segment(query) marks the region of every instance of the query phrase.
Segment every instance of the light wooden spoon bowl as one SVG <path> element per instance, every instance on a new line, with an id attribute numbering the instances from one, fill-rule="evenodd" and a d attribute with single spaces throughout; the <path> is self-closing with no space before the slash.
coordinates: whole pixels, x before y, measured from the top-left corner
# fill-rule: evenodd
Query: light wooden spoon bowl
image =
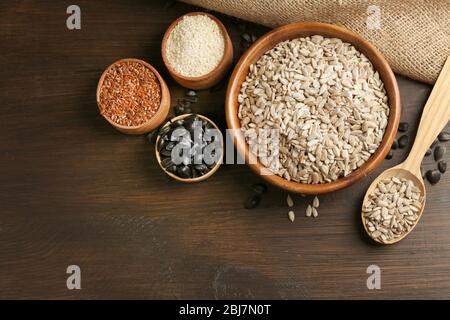
<path id="1" fill-rule="evenodd" d="M 391 177 L 404 178 L 412 181 L 420 190 L 423 199 L 421 208 L 418 214 L 418 218 L 410 230 L 402 235 L 389 241 L 383 242 L 373 238 L 367 228 L 365 218 L 363 213 L 361 213 L 362 222 L 367 233 L 373 240 L 383 244 L 393 244 L 405 238 L 415 227 L 419 221 L 423 213 L 426 200 L 426 190 L 421 173 L 420 166 L 425 153 L 441 131 L 446 125 L 450 119 L 450 56 L 444 66 L 429 98 L 424 108 L 414 144 L 407 159 L 402 163 L 381 173 L 370 185 L 363 201 L 363 206 L 367 203 L 369 195 L 373 192 L 381 180 Z"/>

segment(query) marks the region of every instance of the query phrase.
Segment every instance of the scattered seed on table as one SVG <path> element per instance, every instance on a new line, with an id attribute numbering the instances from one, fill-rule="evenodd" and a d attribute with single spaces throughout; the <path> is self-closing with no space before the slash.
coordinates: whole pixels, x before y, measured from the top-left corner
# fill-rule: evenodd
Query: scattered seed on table
<path id="1" fill-rule="evenodd" d="M 400 122 L 398 129 L 398 131 L 403 132 L 404 132 L 408 131 L 409 125 L 407 122 Z"/>
<path id="2" fill-rule="evenodd" d="M 315 196 L 315 198 L 313 200 L 313 207 L 315 208 L 319 208 L 320 204 L 320 202 L 317 196 Z"/>
<path id="3" fill-rule="evenodd" d="M 185 112 L 184 108 L 180 105 L 176 105 L 174 109 L 174 113 L 177 117 L 178 116 L 184 113 Z"/>
<path id="4" fill-rule="evenodd" d="M 444 160 L 440 160 L 438 163 L 438 168 L 441 173 L 445 173 L 447 168 L 447 164 Z"/>
<path id="5" fill-rule="evenodd" d="M 247 209 L 251 209 L 255 208 L 259 205 L 261 198 L 261 196 L 257 194 L 256 194 L 247 198 L 244 204 L 244 207 Z"/>
<path id="6" fill-rule="evenodd" d="M 196 91 L 192 90 L 188 90 L 185 95 L 189 97 L 193 97 L 198 95 L 197 94 Z"/>
<path id="7" fill-rule="evenodd" d="M 403 149 L 408 146 L 409 142 L 409 136 L 407 135 L 403 135 L 399 138 L 398 142 L 400 150 L 401 149 Z"/>
<path id="8" fill-rule="evenodd" d="M 313 209 L 311 205 L 308 205 L 307 209 L 306 210 L 306 215 L 307 217 L 311 217 L 312 213 L 312 209 Z"/>
<path id="9" fill-rule="evenodd" d="M 394 154 L 394 152 L 392 148 L 391 151 L 390 149 L 387 155 L 386 154 L 386 159 L 392 159 L 392 158 Z"/>
<path id="10" fill-rule="evenodd" d="M 251 36 L 247 33 L 243 33 L 241 36 L 243 40 L 245 40 L 247 42 L 251 42 Z"/>
<path id="11" fill-rule="evenodd" d="M 191 103 L 195 103 L 198 102 L 198 97 L 196 96 L 188 96 L 184 98 L 184 100 Z"/>
<path id="12" fill-rule="evenodd" d="M 441 173 L 437 170 L 430 170 L 426 172 L 426 177 L 431 184 L 433 185 L 438 183 L 441 177 Z"/>
<path id="13" fill-rule="evenodd" d="M 293 222 L 294 222 L 295 218 L 295 214 L 292 210 L 288 212 L 288 216 L 290 221 Z"/>
<path id="14" fill-rule="evenodd" d="M 294 203 L 290 195 L 288 193 L 287 198 L 287 203 L 289 207 L 293 207 L 294 205 Z"/>
<path id="15" fill-rule="evenodd" d="M 312 210 L 312 214 L 314 218 L 318 217 L 318 213 L 317 209 L 313 207 Z"/>
<path id="16" fill-rule="evenodd" d="M 391 147 L 391 149 L 395 150 L 396 149 L 398 148 L 398 143 L 397 139 L 394 139 L 393 143 Z"/>
<path id="17" fill-rule="evenodd" d="M 431 148 L 427 150 L 425 154 L 425 157 L 430 156 L 432 153 L 432 149 Z"/>
<path id="18" fill-rule="evenodd" d="M 259 195 L 266 193 L 267 189 L 267 186 L 265 184 L 261 183 L 257 183 L 252 186 L 253 191 L 257 194 L 261 194 Z"/>
<path id="19" fill-rule="evenodd" d="M 441 132 L 438 136 L 438 140 L 442 142 L 445 142 L 450 141 L 450 132 L 442 131 L 444 132 Z"/>
<path id="20" fill-rule="evenodd" d="M 157 128 L 151 131 L 151 132 L 147 134 L 147 140 L 151 143 L 155 143 L 158 135 L 159 128 Z"/>
<path id="21" fill-rule="evenodd" d="M 446 151 L 446 150 L 445 146 L 437 146 L 434 151 L 434 155 L 435 161 L 438 161 L 442 159 Z"/>

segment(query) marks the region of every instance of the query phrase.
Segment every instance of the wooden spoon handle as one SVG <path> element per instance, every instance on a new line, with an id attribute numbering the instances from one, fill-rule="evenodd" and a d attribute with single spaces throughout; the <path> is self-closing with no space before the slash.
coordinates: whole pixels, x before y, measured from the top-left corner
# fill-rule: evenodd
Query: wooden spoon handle
<path id="1" fill-rule="evenodd" d="M 444 66 L 430 95 L 424 108 L 414 144 L 410 153 L 404 165 L 413 172 L 419 172 L 420 164 L 425 153 L 441 131 L 446 125 L 450 119 L 450 57 L 448 57 Z"/>

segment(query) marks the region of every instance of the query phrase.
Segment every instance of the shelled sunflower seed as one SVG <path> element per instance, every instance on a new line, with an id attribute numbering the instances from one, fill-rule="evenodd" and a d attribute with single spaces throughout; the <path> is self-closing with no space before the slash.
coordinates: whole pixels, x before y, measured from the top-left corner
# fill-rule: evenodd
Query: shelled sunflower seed
<path id="1" fill-rule="evenodd" d="M 315 208 L 319 208 L 320 204 L 320 202 L 317 196 L 315 196 L 313 200 L 313 207 Z"/>
<path id="2" fill-rule="evenodd" d="M 381 181 L 369 196 L 362 209 L 365 226 L 372 238 L 381 242 L 387 243 L 400 237 L 409 232 L 419 218 L 419 214 L 423 203 L 423 199 L 420 189 L 410 180 L 404 178 L 390 177 Z"/>
<path id="3" fill-rule="evenodd" d="M 294 203 L 290 195 L 288 193 L 287 197 L 286 201 L 287 200 L 288 207 L 290 207 L 290 208 L 294 206 Z"/>
<path id="4" fill-rule="evenodd" d="M 305 213 L 306 217 L 318 217 L 318 209 L 320 205 L 319 197 L 315 196 L 311 204 L 308 205 Z"/>
<path id="5" fill-rule="evenodd" d="M 238 98 L 241 127 L 250 149 L 264 166 L 274 173 L 288 180 L 312 184 L 331 182 L 348 175 L 365 163 L 377 149 L 383 137 L 388 121 L 388 98 L 380 77 L 368 59 L 353 46 L 338 39 L 316 36 L 294 39 L 280 43 L 266 53 L 255 63 L 250 66 L 249 73 L 243 83 Z"/>
<path id="6" fill-rule="evenodd" d="M 309 204 L 306 210 L 306 217 L 311 217 L 313 210 L 312 211 L 313 207 L 310 205 Z"/>
<path id="7" fill-rule="evenodd" d="M 294 222 L 295 218 L 295 214 L 291 209 L 288 213 L 288 217 L 291 222 Z"/>

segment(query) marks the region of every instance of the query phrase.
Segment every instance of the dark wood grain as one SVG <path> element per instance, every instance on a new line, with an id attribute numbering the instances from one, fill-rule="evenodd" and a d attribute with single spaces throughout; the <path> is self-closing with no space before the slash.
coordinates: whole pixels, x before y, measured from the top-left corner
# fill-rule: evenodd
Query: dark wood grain
<path id="1" fill-rule="evenodd" d="M 318 219 L 304 218 L 303 213 L 310 198 L 295 197 L 296 222 L 289 223 L 284 192 L 270 186 L 258 209 L 244 210 L 243 205 L 251 186 L 260 179 L 244 165 L 224 166 L 211 178 L 199 184 L 183 184 L 169 179 L 158 167 L 152 145 L 142 136 L 134 137 L 120 134 L 99 115 L 95 100 L 96 84 L 104 68 L 119 58 L 132 57 L 144 59 L 157 68 L 168 82 L 174 103 L 185 91 L 170 79 L 160 58 L 160 41 L 169 23 L 181 14 L 200 9 L 177 3 L 165 10 L 163 1 L 77 1 L 82 11 L 82 30 L 68 31 L 65 24 L 67 3 L 62 1 L 0 1 L 0 103 L 2 112 L 0 146 L 0 298 L 165 298 L 273 298 L 292 299 L 315 298 L 450 298 L 450 178 L 445 174 L 437 186 L 427 185 L 428 195 L 427 205 L 421 222 L 409 237 L 397 245 L 386 247 L 377 246 L 368 240 L 360 224 L 359 208 L 366 188 L 380 171 L 404 160 L 407 150 L 399 150 L 367 179 L 347 189 L 322 196 Z M 403 105 L 402 120 L 411 123 L 409 134 L 414 135 L 422 109 L 431 87 L 398 77 Z M 225 88 L 212 92 L 203 90 L 193 110 L 219 118 L 223 117 Z M 66 285 L 66 267 L 72 264 L 80 265 L 82 272 L 82 290 L 67 290 Z M 370 291 L 366 287 L 366 268 L 373 263 L 382 269 L 382 289 Z M 218 15 L 228 29 L 238 57 L 241 27 L 237 20 Z M 431 157 L 424 160 L 424 168 L 435 168 Z M 251 30 L 265 30 L 248 24 Z"/>

